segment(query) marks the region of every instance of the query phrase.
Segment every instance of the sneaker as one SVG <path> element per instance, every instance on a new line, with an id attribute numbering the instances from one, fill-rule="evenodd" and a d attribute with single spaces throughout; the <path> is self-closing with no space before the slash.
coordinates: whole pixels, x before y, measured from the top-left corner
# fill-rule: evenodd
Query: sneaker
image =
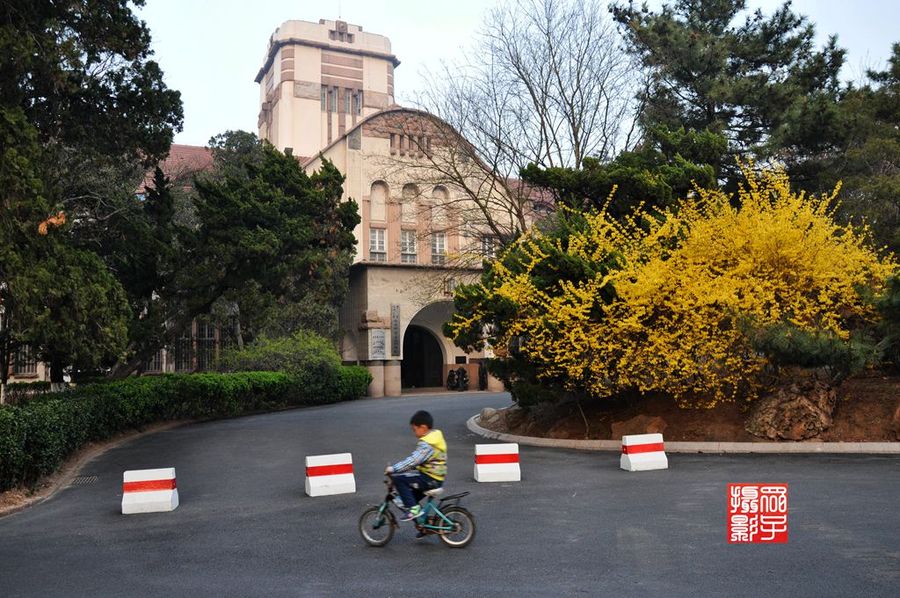
<path id="1" fill-rule="evenodd" d="M 419 517 L 422 513 L 422 509 L 420 505 L 415 505 L 408 510 L 401 518 L 401 521 L 410 521 Z"/>
<path id="2" fill-rule="evenodd" d="M 420 540 L 428 536 L 428 532 L 427 532 L 423 530 L 418 532 L 415 537 L 416 540 Z"/>

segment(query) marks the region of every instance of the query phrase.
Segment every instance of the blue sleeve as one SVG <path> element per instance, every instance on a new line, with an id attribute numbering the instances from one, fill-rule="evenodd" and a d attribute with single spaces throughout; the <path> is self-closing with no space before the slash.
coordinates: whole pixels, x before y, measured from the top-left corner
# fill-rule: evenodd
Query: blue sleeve
<path id="1" fill-rule="evenodd" d="M 395 472 L 401 472 L 409 470 L 427 461 L 434 453 L 433 448 L 427 443 L 423 441 L 419 441 L 416 446 L 412 454 L 406 458 L 394 464 L 392 467 Z"/>

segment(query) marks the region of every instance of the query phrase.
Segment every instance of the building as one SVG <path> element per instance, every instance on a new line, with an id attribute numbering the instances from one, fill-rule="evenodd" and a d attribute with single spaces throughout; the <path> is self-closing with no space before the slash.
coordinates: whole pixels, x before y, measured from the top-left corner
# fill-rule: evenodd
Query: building
<path id="1" fill-rule="evenodd" d="M 479 364 L 489 353 L 466 354 L 443 336 L 442 327 L 452 314 L 454 286 L 478 278 L 483 258 L 493 258 L 498 244 L 497 235 L 481 225 L 480 209 L 461 189 L 467 182 L 443 176 L 434 159 L 467 144 L 453 129 L 432 115 L 394 104 L 394 70 L 401 62 L 392 53 L 389 39 L 342 21 L 321 20 L 317 23 L 288 20 L 271 35 L 256 81 L 260 86 L 259 136 L 281 150 L 294 154 L 308 172 L 316 171 L 327 158 L 346 176 L 343 200 L 354 199 L 360 207 L 361 222 L 355 231 L 358 244 L 350 275 L 350 293 L 340 313 L 342 331 L 341 352 L 344 363 L 364 364 L 373 375 L 370 396 L 398 396 L 404 388 L 443 387 L 450 369 L 466 368 L 472 388 L 478 388 Z M 187 372 L 207 369 L 230 340 L 228 323 L 198 321 L 170 347 L 162 349 L 142 367 L 141 373 Z M 175 144 L 162 168 L 177 185 L 212 166 L 209 149 Z M 48 370 L 24 347 L 13 361 L 11 381 L 48 379 Z M 493 177 L 473 160 L 465 160 L 474 177 Z M 502 390 L 501 382 L 489 377 L 488 389 Z"/>
<path id="2" fill-rule="evenodd" d="M 452 313 L 452 291 L 456 283 L 478 277 L 483 257 L 492 257 L 497 241 L 466 215 L 477 211 L 455 185 L 434 173 L 432 156 L 446 151 L 456 133 L 434 116 L 394 104 L 394 69 L 400 64 L 387 38 L 342 21 L 321 20 L 317 23 L 288 20 L 272 34 L 256 80 L 260 85 L 259 135 L 281 150 L 293 152 L 310 172 L 320 168 L 323 159 L 329 160 L 345 175 L 344 198 L 358 201 L 362 221 L 355 231 L 358 245 L 351 276 L 349 297 L 341 311 L 342 342 L 341 351 L 345 363 L 363 363 L 373 375 L 370 396 L 400 395 L 401 389 L 442 386 L 450 369 L 466 367 L 473 385 L 478 379 L 478 364 L 486 355 L 464 353 L 443 336 L 441 329 Z M 490 388 L 500 389 L 499 381 L 490 380 Z"/>

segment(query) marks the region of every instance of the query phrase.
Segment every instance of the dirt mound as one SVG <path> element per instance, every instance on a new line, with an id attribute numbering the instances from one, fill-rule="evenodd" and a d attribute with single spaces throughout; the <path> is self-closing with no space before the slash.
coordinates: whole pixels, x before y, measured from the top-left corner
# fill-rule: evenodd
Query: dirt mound
<path id="1" fill-rule="evenodd" d="M 681 409 L 670 399 L 657 396 L 647 396 L 635 401 L 598 401 L 582 404 L 583 412 L 573 403 L 550 408 L 544 407 L 528 415 L 516 408 L 512 418 L 497 416 L 483 426 L 492 430 L 525 435 L 573 439 L 620 439 L 622 433 L 645 433 L 652 424 L 664 424 L 664 437 L 670 441 L 738 441 L 747 442 L 767 440 L 753 436 L 745 428 L 752 405 L 732 403 L 721 404 L 712 409 Z M 900 441 L 900 376 L 873 373 L 848 379 L 837 389 L 830 427 L 808 438 L 817 441 Z"/>

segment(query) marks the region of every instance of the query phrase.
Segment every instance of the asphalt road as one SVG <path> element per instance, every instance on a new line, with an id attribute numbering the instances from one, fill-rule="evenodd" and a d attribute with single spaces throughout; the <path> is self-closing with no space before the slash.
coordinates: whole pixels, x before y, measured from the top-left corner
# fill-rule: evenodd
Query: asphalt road
<path id="1" fill-rule="evenodd" d="M 472 478 L 473 445 L 480 440 L 465 429 L 465 420 L 482 407 L 508 404 L 508 395 L 469 394 L 370 400 L 193 425 L 143 437 L 105 453 L 86 465 L 80 476 L 97 476 L 95 482 L 70 486 L 42 504 L 0 520 L 0 594 L 4 596 L 544 596 L 575 595 L 654 596 L 900 596 L 900 458 L 889 456 L 755 456 L 669 455 L 669 470 L 631 474 L 618 469 L 618 454 L 521 447 L 522 482 L 478 484 Z M 382 497 L 381 473 L 385 464 L 406 455 L 415 443 L 406 421 L 420 407 L 431 411 L 450 442 L 448 490 L 473 492 L 463 503 L 475 514 L 479 532 L 466 550 L 449 549 L 433 537 L 417 543 L 407 523 L 384 549 L 365 547 L 356 530 L 359 513 Z M 726 489 L 729 482 L 789 482 L 789 543 L 779 545 L 729 545 L 726 541 Z M 170 513 L 124 516 L 119 513 L 123 470 L 175 466 L 182 506 Z M 352 451 L 358 488 L 357 494 L 312 498 L 304 496 L 304 455 Z"/>

